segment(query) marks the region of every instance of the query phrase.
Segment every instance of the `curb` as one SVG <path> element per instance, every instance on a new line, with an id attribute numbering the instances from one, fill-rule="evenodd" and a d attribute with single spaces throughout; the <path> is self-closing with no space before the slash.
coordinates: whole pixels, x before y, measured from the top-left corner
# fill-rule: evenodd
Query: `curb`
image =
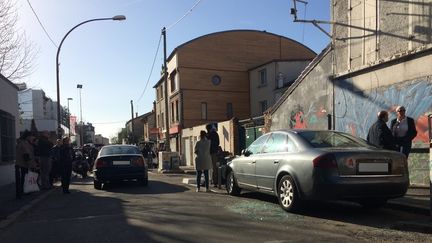
<path id="1" fill-rule="evenodd" d="M 38 197 L 33 200 L 28 204 L 22 207 L 17 211 L 7 216 L 5 220 L 0 221 L 0 229 L 3 229 L 7 227 L 16 221 L 16 220 L 27 212 L 41 201 L 45 199 L 47 197 L 54 191 L 56 191 L 56 189 L 52 189 L 54 190 L 50 190 L 42 194 Z"/>

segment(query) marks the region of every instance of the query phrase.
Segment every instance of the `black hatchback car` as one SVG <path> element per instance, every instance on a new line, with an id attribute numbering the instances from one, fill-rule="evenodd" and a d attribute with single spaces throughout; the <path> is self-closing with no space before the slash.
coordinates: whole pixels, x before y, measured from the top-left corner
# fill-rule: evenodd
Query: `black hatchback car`
<path id="1" fill-rule="evenodd" d="M 148 167 L 138 147 L 133 145 L 108 145 L 101 148 L 95 161 L 93 169 L 94 177 L 94 189 L 102 189 L 103 183 L 126 180 L 137 180 L 142 186 L 147 186 L 148 182 Z"/>

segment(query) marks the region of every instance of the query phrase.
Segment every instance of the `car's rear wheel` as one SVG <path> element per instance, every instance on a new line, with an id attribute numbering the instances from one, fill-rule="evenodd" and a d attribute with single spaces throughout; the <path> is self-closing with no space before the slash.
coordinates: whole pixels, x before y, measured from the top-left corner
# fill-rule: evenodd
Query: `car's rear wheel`
<path id="1" fill-rule="evenodd" d="M 286 211 L 291 212 L 298 208 L 299 200 L 297 192 L 293 178 L 289 175 L 284 175 L 281 179 L 278 184 L 277 193 L 280 206 Z"/>
<path id="2" fill-rule="evenodd" d="M 99 180 L 94 180 L 94 188 L 98 190 L 101 190 L 102 188 L 102 182 L 98 181 Z"/>
<path id="3" fill-rule="evenodd" d="M 226 182 L 226 189 L 228 194 L 231 195 L 235 196 L 240 194 L 242 188 L 238 187 L 236 179 L 233 171 L 230 171 L 227 177 Z"/>

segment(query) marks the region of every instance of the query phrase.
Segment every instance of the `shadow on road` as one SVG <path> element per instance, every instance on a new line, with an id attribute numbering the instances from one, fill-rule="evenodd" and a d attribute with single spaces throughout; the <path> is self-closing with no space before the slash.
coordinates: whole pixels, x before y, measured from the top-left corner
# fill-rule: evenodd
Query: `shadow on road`
<path id="1" fill-rule="evenodd" d="M 102 190 L 113 192 L 131 194 L 158 194 L 179 193 L 184 192 L 189 190 L 187 187 L 176 185 L 171 184 L 159 181 L 150 180 L 147 186 L 143 186 L 135 181 L 124 181 L 108 183 L 104 184 Z"/>

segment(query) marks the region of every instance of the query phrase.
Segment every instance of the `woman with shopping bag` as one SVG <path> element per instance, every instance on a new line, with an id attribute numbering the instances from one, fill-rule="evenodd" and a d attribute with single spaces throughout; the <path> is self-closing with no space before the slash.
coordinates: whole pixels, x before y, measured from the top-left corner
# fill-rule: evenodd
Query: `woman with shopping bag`
<path id="1" fill-rule="evenodd" d="M 16 198 L 20 199 L 24 192 L 24 188 L 25 178 L 28 173 L 29 169 L 36 169 L 37 165 L 34 155 L 33 144 L 35 137 L 32 133 L 26 130 L 22 135 L 17 141 L 16 150 L 15 176 L 16 188 Z"/>

